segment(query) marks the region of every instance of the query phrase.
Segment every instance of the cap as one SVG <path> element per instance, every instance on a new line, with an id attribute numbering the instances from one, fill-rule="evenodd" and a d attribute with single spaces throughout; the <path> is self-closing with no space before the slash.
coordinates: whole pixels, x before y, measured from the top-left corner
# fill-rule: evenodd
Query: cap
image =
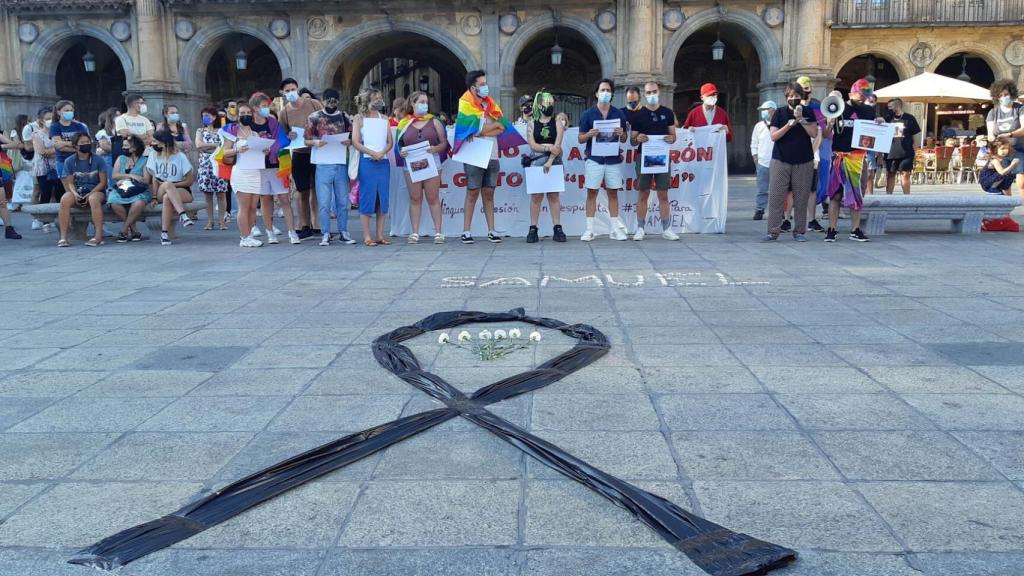
<path id="1" fill-rule="evenodd" d="M 871 90 L 869 81 L 863 78 L 854 82 L 849 92 L 854 93 L 865 94 L 870 93 Z"/>
<path id="2" fill-rule="evenodd" d="M 533 100 L 532 96 L 526 95 L 522 95 L 519 100 L 519 106 L 521 107 L 527 104 L 532 104 Z"/>
<path id="3" fill-rule="evenodd" d="M 764 102 L 759 106 L 758 110 L 773 110 L 778 108 L 777 104 L 773 101 L 769 100 Z"/>
<path id="4" fill-rule="evenodd" d="M 802 76 L 796 79 L 796 83 L 803 87 L 806 91 L 807 90 L 811 89 L 812 85 L 812 79 L 808 76 Z"/>
<path id="5" fill-rule="evenodd" d="M 718 90 L 714 84 L 710 83 L 706 83 L 701 86 L 700 91 L 701 98 L 712 95 L 717 95 Z"/>

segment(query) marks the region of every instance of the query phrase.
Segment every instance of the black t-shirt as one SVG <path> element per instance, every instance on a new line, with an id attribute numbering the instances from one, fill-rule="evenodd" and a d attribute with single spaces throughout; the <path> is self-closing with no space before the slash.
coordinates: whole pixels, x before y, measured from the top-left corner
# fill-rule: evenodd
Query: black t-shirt
<path id="1" fill-rule="evenodd" d="M 853 120 L 874 120 L 876 116 L 874 107 L 866 105 L 853 103 L 848 101 L 846 105 L 841 119 L 837 119 L 835 126 L 832 149 L 837 152 L 850 152 L 854 150 L 852 146 L 853 124 Z"/>
<path id="2" fill-rule="evenodd" d="M 662 106 L 655 110 L 651 111 L 648 107 L 643 107 L 633 113 L 631 129 L 636 132 L 649 136 L 663 136 L 669 134 L 669 127 L 675 125 L 675 116 L 672 109 Z M 640 152 L 642 155 L 642 144 Z"/>
<path id="3" fill-rule="evenodd" d="M 915 117 L 904 111 L 902 115 L 897 118 L 891 111 L 886 113 L 885 119 L 887 123 L 902 123 L 903 127 L 902 131 L 897 127 L 897 133 L 893 140 L 892 148 L 887 156 L 892 159 L 900 159 L 913 156 L 913 137 L 922 131 Z"/>
<path id="4" fill-rule="evenodd" d="M 813 141 L 801 124 L 797 124 L 790 128 L 783 137 L 774 142 L 772 158 L 788 164 L 802 164 L 813 160 Z M 786 105 L 777 109 L 770 125 L 771 127 L 781 129 L 794 117 L 793 111 Z M 804 106 L 801 115 L 806 121 L 816 126 L 816 120 L 813 110 L 808 106 Z"/>

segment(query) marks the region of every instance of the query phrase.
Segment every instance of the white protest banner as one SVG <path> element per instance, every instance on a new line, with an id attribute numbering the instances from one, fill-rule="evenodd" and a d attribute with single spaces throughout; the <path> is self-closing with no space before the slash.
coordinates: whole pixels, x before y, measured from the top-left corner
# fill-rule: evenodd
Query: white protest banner
<path id="1" fill-rule="evenodd" d="M 702 127 L 692 132 L 680 130 L 676 142 L 669 146 L 670 168 L 670 199 L 673 230 L 679 233 L 725 233 L 728 194 L 725 131 L 713 132 L 711 127 Z M 495 218 L 497 231 L 503 235 L 525 237 L 529 226 L 529 198 L 526 192 L 525 171 L 521 163 L 520 148 L 500 149 L 500 168 L 495 196 Z M 564 161 L 565 192 L 561 193 L 561 222 L 567 235 L 578 237 L 586 228 L 585 212 L 586 186 L 584 176 L 584 147 L 578 144 L 578 128 L 569 128 L 564 135 Z M 442 232 L 447 236 L 457 237 L 463 229 L 466 178 L 463 164 L 449 159 L 441 167 Z M 403 170 L 393 169 L 391 173 L 390 203 L 391 235 L 405 236 L 411 231 L 409 219 L 409 199 Z M 636 228 L 637 175 L 635 150 L 629 148 L 624 151 L 622 168 L 626 189 L 619 192 L 620 217 L 630 231 Z M 607 234 L 610 229 L 605 193 L 601 191 L 595 225 L 595 233 Z M 477 200 L 471 231 L 478 237 L 486 235 L 487 229 L 481 202 Z M 652 193 L 646 225 L 647 230 L 661 230 L 656 197 Z M 434 232 L 428 211 L 424 208 L 420 229 L 421 234 Z M 542 209 L 539 227 L 543 230 L 551 230 L 550 216 L 545 202 Z"/>
<path id="2" fill-rule="evenodd" d="M 852 139 L 852 146 L 859 149 L 868 150 L 886 154 L 890 152 L 892 144 L 896 131 L 896 126 L 893 124 L 878 124 L 873 121 L 867 120 L 854 120 Z"/>

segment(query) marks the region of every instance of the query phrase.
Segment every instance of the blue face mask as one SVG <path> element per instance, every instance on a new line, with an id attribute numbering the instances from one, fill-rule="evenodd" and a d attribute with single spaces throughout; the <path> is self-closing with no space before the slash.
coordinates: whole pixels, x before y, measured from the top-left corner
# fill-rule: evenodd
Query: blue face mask
<path id="1" fill-rule="evenodd" d="M 647 95 L 646 98 L 646 102 L 650 105 L 657 105 L 659 102 L 659 95 L 655 94 L 651 94 L 653 95 Z"/>
<path id="2" fill-rule="evenodd" d="M 294 91 L 288 91 L 284 94 L 287 101 L 291 103 L 296 102 L 299 98 L 298 92 Z"/>
<path id="3" fill-rule="evenodd" d="M 489 95 L 489 87 L 488 85 L 485 85 L 478 87 L 478 93 L 481 98 L 487 98 Z"/>
<path id="4" fill-rule="evenodd" d="M 601 91 L 597 93 L 598 102 L 602 104 L 607 104 L 611 102 L 612 97 L 612 93 L 607 91 Z"/>
<path id="5" fill-rule="evenodd" d="M 171 123 L 178 123 L 180 120 L 180 114 L 176 113 L 170 113 L 172 114 L 168 114 L 168 121 Z"/>
<path id="6" fill-rule="evenodd" d="M 72 111 L 61 111 L 61 116 L 64 121 L 70 121 L 74 119 L 74 112 Z"/>
<path id="7" fill-rule="evenodd" d="M 270 108 L 268 107 L 261 107 L 259 110 L 260 115 L 266 118 L 270 117 L 271 113 Z"/>
<path id="8" fill-rule="evenodd" d="M 769 110 L 761 110 L 760 115 L 762 120 L 767 122 L 769 120 L 770 116 L 771 115 Z"/>
<path id="9" fill-rule="evenodd" d="M 1012 102 L 1012 100 L 1011 96 L 1007 95 L 1005 96 L 1000 96 L 999 101 L 999 103 L 1003 106 L 1010 106 Z"/>
<path id="10" fill-rule="evenodd" d="M 429 110 L 429 105 L 425 103 L 419 103 L 415 105 L 415 113 L 421 116 L 427 114 Z"/>

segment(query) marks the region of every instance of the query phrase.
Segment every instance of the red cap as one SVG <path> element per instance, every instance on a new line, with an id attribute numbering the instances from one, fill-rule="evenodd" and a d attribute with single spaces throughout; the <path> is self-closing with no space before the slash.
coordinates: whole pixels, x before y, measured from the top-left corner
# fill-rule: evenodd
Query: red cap
<path id="1" fill-rule="evenodd" d="M 718 91 L 716 86 L 711 83 L 706 83 L 701 86 L 700 91 L 701 97 L 705 97 L 711 95 L 716 95 Z"/>

